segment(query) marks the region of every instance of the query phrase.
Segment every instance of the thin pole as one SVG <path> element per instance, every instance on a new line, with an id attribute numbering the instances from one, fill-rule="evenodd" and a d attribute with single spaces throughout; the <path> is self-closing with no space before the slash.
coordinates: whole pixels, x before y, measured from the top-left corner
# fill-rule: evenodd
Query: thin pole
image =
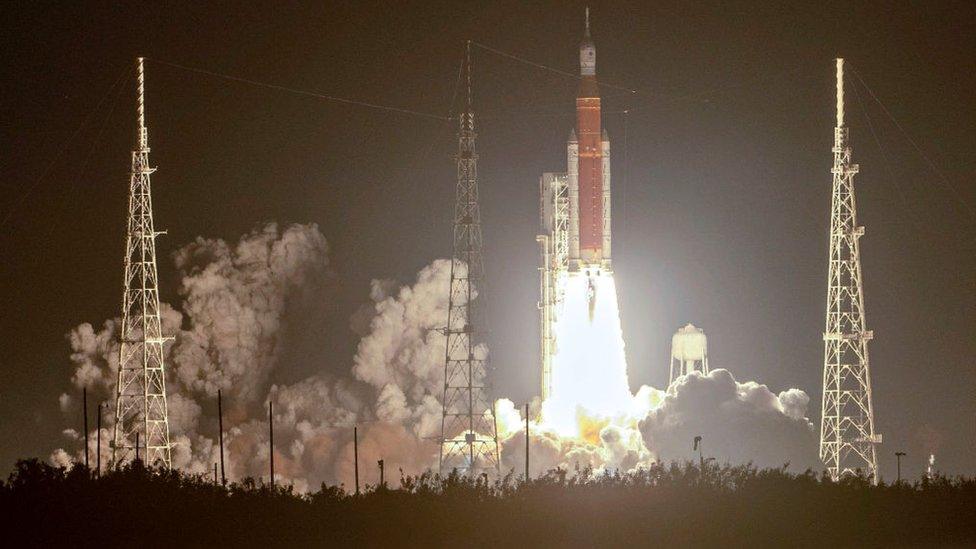
<path id="1" fill-rule="evenodd" d="M 220 389 L 218 392 L 218 411 L 219 433 L 220 468 L 221 484 L 226 487 L 226 481 L 224 459 L 224 443 L 222 417 L 222 398 Z"/>
<path id="2" fill-rule="evenodd" d="M 140 433 L 136 432 L 135 445 L 135 461 L 139 461 L 139 434 Z"/>
<path id="3" fill-rule="evenodd" d="M 896 457 L 897 461 L 897 479 L 896 484 L 901 484 L 901 469 L 900 464 L 902 456 L 907 455 L 903 452 L 895 452 Z"/>
<path id="4" fill-rule="evenodd" d="M 700 467 L 700 481 L 703 481 L 704 477 L 704 465 L 702 435 L 696 435 L 694 441 L 693 450 L 697 449 L 699 453 Z"/>
<path id="5" fill-rule="evenodd" d="M 270 450 L 270 484 L 273 490 L 275 481 L 274 464 L 274 444 L 273 421 L 273 402 L 269 401 L 269 416 Z"/>
<path id="6" fill-rule="evenodd" d="M 837 127 L 839 128 L 844 126 L 844 89 L 843 85 L 844 65 L 844 60 L 841 58 L 836 58 L 836 115 Z"/>
<path id="7" fill-rule="evenodd" d="M 101 465 L 101 412 L 103 403 L 100 402 L 98 406 L 98 412 L 96 418 L 96 476 L 100 477 Z"/>
<path id="8" fill-rule="evenodd" d="M 89 436 L 87 406 L 87 390 L 86 386 L 83 390 L 83 417 L 84 415 L 83 424 L 84 429 L 85 451 L 85 466 L 86 470 L 90 470 L 89 463 Z"/>
<path id="9" fill-rule="evenodd" d="M 358 456 L 358 426 L 354 426 L 354 463 L 355 485 L 355 494 L 359 496 L 360 490 L 359 479 Z"/>
<path id="10" fill-rule="evenodd" d="M 527 402 L 525 405 L 525 481 L 528 482 L 529 480 L 529 456 L 530 458 L 529 449 L 529 444 L 530 440 L 529 433 L 529 405 Z"/>
<path id="11" fill-rule="evenodd" d="M 384 487 L 384 460 L 380 459 L 378 462 L 379 469 L 380 475 L 380 480 L 379 484 L 380 488 Z"/>
<path id="12" fill-rule="evenodd" d="M 473 386 L 474 378 L 471 342 L 470 332 L 466 338 L 468 354 L 467 361 L 468 370 L 467 383 L 468 406 L 467 411 L 469 427 L 465 437 L 468 441 L 469 463 L 468 473 L 473 472 L 475 465 L 473 436 L 475 431 L 474 424 L 474 390 Z M 472 92 L 471 77 L 470 40 L 468 40 L 466 46 L 467 107 L 465 111 L 466 116 L 472 114 Z M 470 307 L 473 297 L 469 270 L 467 276 L 468 282 L 465 286 L 466 290 L 465 313 L 468 317 L 466 323 L 471 324 Z M 470 265 L 471 256 L 469 250 L 466 254 L 466 263 Z M 469 232 L 468 243 L 471 241 Z M 381 463 L 381 478 L 382 476 L 382 461 Z M 471 119 L 473 125 L 473 114 Z"/>
<path id="13" fill-rule="evenodd" d="M 216 487 L 218 478 L 217 476 L 217 472 L 218 466 L 217 462 L 214 462 L 213 474 L 214 484 Z"/>

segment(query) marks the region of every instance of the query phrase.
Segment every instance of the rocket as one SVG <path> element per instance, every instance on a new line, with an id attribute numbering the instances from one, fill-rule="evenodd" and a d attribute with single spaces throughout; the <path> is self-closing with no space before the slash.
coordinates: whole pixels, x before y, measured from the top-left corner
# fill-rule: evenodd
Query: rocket
<path id="1" fill-rule="evenodd" d="M 589 9 L 586 8 L 584 37 L 580 45 L 580 67 L 579 88 L 576 100 L 576 127 L 567 145 L 569 163 L 568 178 L 570 201 L 570 250 L 568 263 L 570 272 L 581 272 L 588 278 L 587 297 L 590 320 L 593 320 L 596 303 L 597 275 L 612 272 L 611 261 L 611 205 L 609 159 L 609 139 L 601 124 L 601 102 L 596 75 L 596 49 L 590 35 L 589 20 Z"/>
<path id="2" fill-rule="evenodd" d="M 611 207 L 609 158 L 610 150 L 609 139 L 601 124 L 601 102 L 596 75 L 596 49 L 590 35 L 589 11 L 587 7 L 584 36 L 579 48 L 580 60 L 579 88 L 576 100 L 576 125 L 567 143 L 569 206 L 569 250 L 568 265 L 570 272 L 582 272 L 590 277 L 611 271 Z"/>
<path id="3" fill-rule="evenodd" d="M 611 195 L 610 142 L 601 122 L 601 101 L 596 74 L 596 49 L 590 34 L 589 13 L 587 8 L 583 38 L 579 46 L 580 64 L 576 102 L 576 123 L 566 143 L 566 170 L 562 172 L 544 172 L 539 179 L 539 194 L 540 234 L 536 236 L 541 258 L 539 298 L 542 369 L 542 393 L 544 397 L 550 392 L 553 357 L 556 352 L 555 326 L 561 315 L 566 313 L 567 292 L 582 287 L 580 277 L 586 277 L 586 299 L 590 322 L 595 321 L 599 289 L 608 287 L 608 276 L 612 275 L 611 252 Z"/>
<path id="4" fill-rule="evenodd" d="M 536 237 L 540 247 L 542 264 L 540 289 L 543 333 L 551 333 L 552 323 L 559 313 L 564 294 L 563 275 L 587 277 L 587 300 L 592 321 L 602 277 L 612 273 L 611 254 L 611 196 L 610 141 L 601 123 L 601 101 L 596 74 L 596 49 L 590 35 L 589 12 L 587 8 L 584 35 L 579 47 L 580 61 L 579 85 L 576 101 L 576 125 L 570 132 L 566 147 L 567 170 L 561 173 L 547 172 L 539 179 L 541 234 Z"/>

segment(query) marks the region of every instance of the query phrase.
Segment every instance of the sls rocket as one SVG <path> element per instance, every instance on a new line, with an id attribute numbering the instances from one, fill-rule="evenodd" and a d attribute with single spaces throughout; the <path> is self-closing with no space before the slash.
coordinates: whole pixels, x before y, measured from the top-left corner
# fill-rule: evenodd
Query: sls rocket
<path id="1" fill-rule="evenodd" d="M 587 7 L 584 37 L 580 45 L 580 80 L 576 103 L 576 126 L 567 143 L 569 211 L 569 249 L 568 266 L 570 272 L 582 272 L 589 276 L 611 271 L 611 207 L 609 158 L 610 148 L 609 139 L 601 124 L 601 101 L 596 76 L 596 49 L 590 35 L 589 22 L 589 11 Z"/>
<path id="2" fill-rule="evenodd" d="M 587 7 L 584 36 L 580 46 L 580 82 L 576 102 L 576 127 L 567 145 L 569 162 L 568 167 L 570 243 L 568 266 L 570 272 L 581 272 L 588 277 L 587 297 L 591 321 L 594 313 L 597 284 L 594 277 L 611 272 L 611 205 L 609 159 L 609 139 L 601 124 L 601 102 L 596 76 L 596 50 L 590 35 L 589 22 L 589 11 Z"/>
<path id="3" fill-rule="evenodd" d="M 579 86 L 576 101 L 576 123 L 567 140 L 567 168 L 565 172 L 545 172 L 539 179 L 540 203 L 540 233 L 535 237 L 540 246 L 540 345 L 543 399 L 550 393 L 553 356 L 556 352 L 555 325 L 565 309 L 567 287 L 579 287 L 568 282 L 575 277 L 587 277 L 587 298 L 590 321 L 594 319 L 601 278 L 612 273 L 611 256 L 611 194 L 610 141 L 601 124 L 601 102 L 596 75 L 596 49 L 590 35 L 589 12 L 587 8 L 584 36 L 579 48 L 580 58 Z"/>

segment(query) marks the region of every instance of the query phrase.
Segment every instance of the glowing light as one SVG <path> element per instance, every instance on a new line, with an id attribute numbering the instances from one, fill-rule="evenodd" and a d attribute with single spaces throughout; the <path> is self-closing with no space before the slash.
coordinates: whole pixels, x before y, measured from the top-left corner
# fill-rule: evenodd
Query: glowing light
<path id="1" fill-rule="evenodd" d="M 544 424 L 563 436 L 574 436 L 594 442 L 600 431 L 608 422 L 601 419 L 630 417 L 634 398 L 630 390 L 614 278 L 610 273 L 588 276 L 582 273 L 566 273 L 558 282 L 564 289 L 564 303 L 554 324 L 556 347 L 553 357 L 552 380 L 550 397 L 543 404 L 542 415 Z"/>

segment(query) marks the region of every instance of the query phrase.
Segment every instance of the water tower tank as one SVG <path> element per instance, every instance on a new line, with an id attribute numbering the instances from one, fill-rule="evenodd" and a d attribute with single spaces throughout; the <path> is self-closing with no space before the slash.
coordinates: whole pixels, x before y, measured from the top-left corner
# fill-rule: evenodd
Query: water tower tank
<path id="1" fill-rule="evenodd" d="M 673 382 L 676 378 L 696 370 L 707 375 L 709 371 L 707 359 L 707 338 L 702 330 L 689 323 L 680 329 L 673 335 L 670 362 L 670 375 L 669 384 Z"/>

